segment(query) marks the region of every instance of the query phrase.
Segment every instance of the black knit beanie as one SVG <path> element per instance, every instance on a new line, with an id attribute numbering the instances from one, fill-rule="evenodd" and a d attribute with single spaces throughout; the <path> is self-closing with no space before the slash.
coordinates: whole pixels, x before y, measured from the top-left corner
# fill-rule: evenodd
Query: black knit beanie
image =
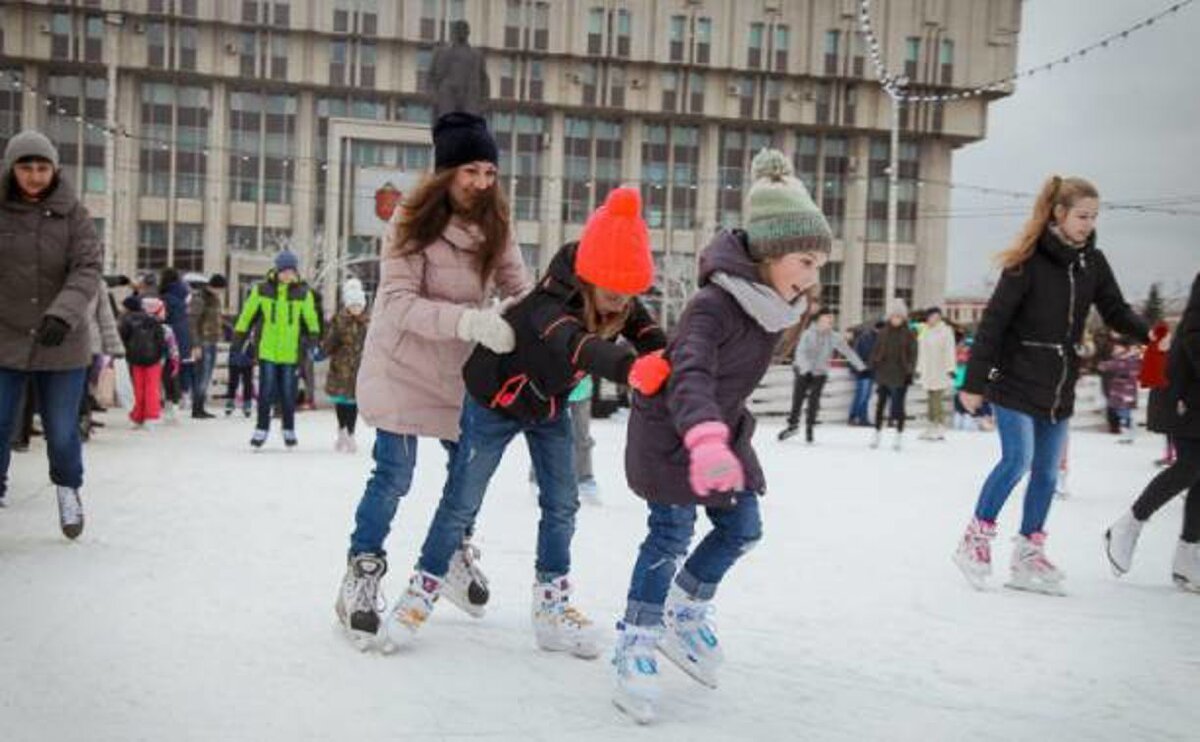
<path id="1" fill-rule="evenodd" d="M 476 161 L 485 161 L 497 164 L 499 159 L 497 145 L 488 128 L 485 120 L 477 115 L 463 112 L 451 112 L 440 116 L 433 128 L 432 135 L 435 148 L 435 170 L 441 170 Z"/>

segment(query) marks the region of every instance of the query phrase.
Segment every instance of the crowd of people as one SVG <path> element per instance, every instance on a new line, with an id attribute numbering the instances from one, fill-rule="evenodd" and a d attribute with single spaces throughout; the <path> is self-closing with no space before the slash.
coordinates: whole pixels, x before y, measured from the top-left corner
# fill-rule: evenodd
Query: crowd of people
<path id="1" fill-rule="evenodd" d="M 1129 440 L 1139 384 L 1151 387 L 1150 428 L 1171 437 L 1165 468 L 1106 534 L 1108 556 L 1117 575 L 1128 571 L 1141 525 L 1172 496 L 1191 488 L 1172 576 L 1182 587 L 1200 592 L 1200 279 L 1179 327 L 1151 329 L 1127 304 L 1095 238 L 1099 193 L 1084 179 L 1053 177 L 1042 188 L 1026 227 L 1001 258 L 1000 279 L 977 331 L 961 335 L 933 308 L 914 316 L 895 300 L 882 321 L 843 337 L 817 300 L 819 271 L 829 258 L 833 233 L 784 153 L 767 148 L 754 157 L 743 226 L 718 231 L 699 257 L 698 288 L 668 336 L 639 297 L 655 283 L 651 242 L 637 189 L 615 188 L 589 218 L 578 240 L 561 246 L 536 284 L 522 261 L 498 177 L 499 150 L 483 118 L 459 111 L 442 115 L 433 127 L 434 169 L 396 210 L 384 231 L 373 307 L 358 279 L 346 280 L 333 318 L 324 318 L 319 293 L 301 278 L 298 256 L 286 249 L 242 303 L 230 333 L 226 414 L 258 408 L 249 445 L 264 447 L 277 411 L 285 447 L 294 448 L 298 383 L 305 374 L 312 403 L 312 361 L 329 361 L 325 392 L 337 411 L 336 449 L 354 453 L 358 413 L 373 427 L 372 469 L 362 486 L 335 601 L 336 618 L 359 649 L 389 652 L 417 641 L 441 596 L 472 617 L 484 618 L 491 590 L 472 537 L 493 474 L 514 437 L 526 438 L 541 514 L 532 554 L 531 616 L 537 647 L 591 659 L 603 651 L 601 633 L 573 596 L 572 545 L 582 484 L 591 479 L 586 423 L 577 416 L 579 386 L 594 377 L 631 388 L 624 466 L 628 488 L 647 505 L 646 536 L 631 560 L 627 603 L 615 635 L 613 703 L 641 723 L 658 713 L 660 653 L 705 686 L 716 687 L 725 655 L 711 618 L 718 588 L 763 535 L 759 503 L 769 480 L 753 449 L 754 418 L 747 406 L 790 327 L 806 326 L 795 348 L 793 403 L 780 441 L 797 434 L 805 406 L 805 439 L 811 444 L 835 353 L 852 367 L 857 378 L 848 422 L 874 429 L 867 445 L 880 447 L 887 426 L 902 449 L 909 389 L 920 383 L 928 398 L 924 439 L 944 441 L 951 393 L 956 427 L 995 425 L 1001 457 L 984 480 L 952 559 L 973 587 L 987 586 L 999 514 L 1019 480 L 1029 475 L 1008 586 L 1061 595 L 1064 575 L 1048 557 L 1045 524 L 1066 460 L 1067 434 L 1082 362 L 1098 355 L 1084 339 L 1090 309 L 1121 334 L 1097 363 L 1119 435 Z M 40 416 L 64 535 L 74 540 L 84 530 L 80 414 L 90 383 L 98 389 L 113 357 L 128 368 L 131 424 L 143 430 L 177 417 L 186 396 L 193 420 L 212 418 L 206 405 L 222 339 L 226 282 L 222 276 L 183 276 L 170 268 L 132 280 L 116 310 L 101 274 L 101 251 L 90 218 L 60 171 L 57 151 L 44 135 L 25 131 L 7 143 L 0 198 L 0 504 L 4 496 L 13 434 L 28 384 Z M 381 583 L 390 568 L 386 543 L 401 502 L 410 493 L 420 438 L 435 439 L 448 458 L 445 483 L 414 568 L 393 604 L 382 604 Z M 712 528 L 694 544 L 700 509 Z"/>

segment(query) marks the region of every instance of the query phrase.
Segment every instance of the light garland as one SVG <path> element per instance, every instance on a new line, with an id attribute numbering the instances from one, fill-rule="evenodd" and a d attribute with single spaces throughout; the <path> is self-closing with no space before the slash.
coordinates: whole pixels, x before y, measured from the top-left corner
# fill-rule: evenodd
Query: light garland
<path id="1" fill-rule="evenodd" d="M 1196 0 L 1181 0 L 1161 11 L 1119 32 L 1111 34 L 1093 43 L 1045 64 L 1036 66 L 970 89 L 941 94 L 905 94 L 899 77 L 888 74 L 878 39 L 875 34 L 870 17 L 871 0 L 860 0 L 859 27 L 866 38 L 873 65 L 884 91 L 894 100 L 901 102 L 947 102 L 974 98 L 990 92 L 999 92 L 1018 79 L 1032 77 L 1036 74 L 1048 72 L 1054 68 L 1082 59 L 1095 50 L 1108 47 L 1113 42 L 1125 40 L 1132 34 L 1151 26 L 1162 18 L 1169 16 L 1191 4 Z"/>

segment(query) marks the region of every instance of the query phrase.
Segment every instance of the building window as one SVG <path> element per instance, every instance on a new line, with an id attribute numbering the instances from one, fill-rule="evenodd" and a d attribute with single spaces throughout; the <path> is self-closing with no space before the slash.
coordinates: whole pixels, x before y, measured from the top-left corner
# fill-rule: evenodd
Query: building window
<path id="1" fill-rule="evenodd" d="M 291 204 L 293 178 L 291 156 L 293 150 L 296 120 L 296 97 L 289 95 L 268 95 L 235 91 L 230 94 L 230 142 L 229 169 L 231 200 L 256 202 L 260 198 L 269 203 Z"/>
<path id="2" fill-rule="evenodd" d="M 231 226 L 227 227 L 226 245 L 229 252 L 255 252 L 259 250 L 257 226 Z"/>
<path id="3" fill-rule="evenodd" d="M 204 268 L 204 225 L 198 224 L 176 223 L 174 233 L 174 246 L 171 264 L 179 270 L 201 272 Z"/>
<path id="4" fill-rule="evenodd" d="M 542 101 L 544 96 L 543 61 L 532 59 L 528 61 L 528 99 L 532 101 Z"/>
<path id="5" fill-rule="evenodd" d="M 608 11 L 601 6 L 589 9 L 587 39 L 587 54 L 592 55 L 601 55 L 604 51 L 604 41 L 606 28 L 608 21 L 607 17 Z"/>
<path id="6" fill-rule="evenodd" d="M 700 17 L 696 19 L 695 33 L 695 62 L 699 64 L 709 64 L 711 56 L 712 32 L 712 22 L 711 18 L 705 17 Z"/>
<path id="7" fill-rule="evenodd" d="M 72 58 L 71 49 L 72 28 L 71 17 L 68 13 L 53 13 L 51 23 L 51 59 L 67 60 Z"/>
<path id="8" fill-rule="evenodd" d="M 333 86 L 338 86 L 346 84 L 347 51 L 349 42 L 343 39 L 335 39 L 330 41 L 329 84 Z"/>
<path id="9" fill-rule="evenodd" d="M 564 147 L 564 184 L 562 218 L 565 223 L 583 224 L 591 212 L 620 181 L 623 145 L 620 121 L 594 120 L 568 117 L 565 123 L 566 139 Z"/>
<path id="10" fill-rule="evenodd" d="M 177 87 L 176 91 L 176 108 L 175 195 L 179 198 L 202 198 L 205 194 L 205 184 L 207 179 L 208 139 L 209 120 L 211 109 L 209 89 L 198 87 Z"/>
<path id="11" fill-rule="evenodd" d="M 662 110 L 666 112 L 676 112 L 678 105 L 678 85 L 679 73 L 672 70 L 662 72 L 661 76 L 662 86 Z"/>
<path id="12" fill-rule="evenodd" d="M 909 37 L 906 39 L 905 50 L 904 73 L 907 76 L 910 82 L 917 82 L 917 78 L 920 49 L 920 37 Z"/>
<path id="13" fill-rule="evenodd" d="M 815 117 L 818 124 L 831 124 L 832 102 L 832 85 L 828 82 L 817 82 L 816 85 Z"/>
<path id="14" fill-rule="evenodd" d="M 535 2 L 533 5 L 533 40 L 532 49 L 540 51 L 547 51 L 549 48 L 549 3 L 545 2 Z"/>
<path id="15" fill-rule="evenodd" d="M 841 306 L 842 262 L 829 261 L 821 268 L 820 275 L 821 295 L 820 300 L 821 306 L 833 312 L 835 316 L 840 314 Z M 866 361 L 870 359 L 862 359 Z"/>
<path id="16" fill-rule="evenodd" d="M 0 151 L 7 143 L 8 139 L 23 128 L 21 124 L 23 111 L 23 90 L 17 89 L 16 84 L 23 84 L 23 76 L 20 69 L 8 68 L 0 68 Z"/>
<path id="17" fill-rule="evenodd" d="M 105 193 L 106 189 L 105 159 L 106 139 L 104 132 L 85 126 L 85 121 L 100 122 L 107 120 L 106 97 L 107 83 L 105 79 L 67 75 L 49 75 L 47 88 L 50 118 L 46 133 L 59 150 L 60 164 L 68 179 L 83 192 Z"/>
<path id="18" fill-rule="evenodd" d="M 501 57 L 499 61 L 500 72 L 499 97 L 503 98 L 512 99 L 516 99 L 516 62 L 514 58 L 510 57 Z"/>
<path id="19" fill-rule="evenodd" d="M 777 122 L 780 118 L 781 112 L 782 82 L 778 79 L 774 78 L 770 78 L 765 81 L 764 88 L 764 94 L 766 109 L 766 118 Z"/>
<path id="20" fill-rule="evenodd" d="M 193 25 L 162 21 L 151 21 L 146 28 L 148 67 L 163 69 L 195 70 L 198 39 L 198 28 Z"/>
<path id="21" fill-rule="evenodd" d="M 101 62 L 104 36 L 104 24 L 102 16 L 77 14 L 68 12 L 60 12 L 52 14 L 49 31 L 51 38 L 51 59 L 81 61 L 97 63 Z"/>
<path id="22" fill-rule="evenodd" d="M 750 31 L 748 41 L 748 45 L 747 66 L 753 69 L 760 69 L 762 65 L 765 33 L 765 24 L 758 22 L 750 23 Z"/>
<path id="23" fill-rule="evenodd" d="M 682 15 L 674 15 L 670 17 L 669 28 L 669 60 L 673 62 L 682 62 L 684 58 L 685 30 L 686 29 L 687 17 Z"/>
<path id="24" fill-rule="evenodd" d="M 851 37 L 852 41 L 852 61 L 853 69 L 852 73 L 854 77 L 861 78 L 865 76 L 865 56 L 866 42 L 863 34 L 859 32 L 854 32 Z"/>
<path id="25" fill-rule="evenodd" d="M 170 161 L 171 157 L 170 144 L 174 139 L 172 127 L 173 123 L 174 91 L 172 85 L 143 83 L 141 94 L 141 129 L 139 173 L 141 195 L 165 198 L 170 197 L 171 171 Z"/>
<path id="26" fill-rule="evenodd" d="M 688 73 L 688 94 L 690 102 L 689 109 L 692 114 L 702 114 L 704 110 L 705 88 L 705 79 L 702 73 Z"/>
<path id="27" fill-rule="evenodd" d="M 862 302 L 863 318 L 867 321 L 882 319 L 885 308 L 886 266 L 882 264 L 867 263 L 864 268 Z"/>
<path id="28" fill-rule="evenodd" d="M 103 18 L 99 16 L 86 16 L 85 25 L 84 61 L 101 63 L 104 33 L 104 25 Z"/>
<path id="29" fill-rule="evenodd" d="M 288 45 L 286 36 L 275 34 L 270 34 L 269 40 L 270 46 L 270 78 L 276 80 L 285 80 L 287 77 Z"/>
<path id="30" fill-rule="evenodd" d="M 644 129 L 642 147 L 642 195 L 644 214 L 647 225 L 651 228 L 661 228 L 666 226 L 667 202 L 667 195 L 670 155 L 668 126 L 659 124 L 649 124 Z"/>
<path id="31" fill-rule="evenodd" d="M 550 7 L 548 2 L 523 0 L 506 0 L 504 35 L 504 47 L 511 49 L 527 48 L 539 51 L 547 51 L 549 47 L 549 23 Z"/>
<path id="32" fill-rule="evenodd" d="M 853 85 L 847 85 L 844 90 L 843 119 L 842 124 L 853 126 L 856 122 L 857 100 L 857 88 Z"/>
<path id="33" fill-rule="evenodd" d="M 823 183 L 821 207 L 836 238 L 843 236 L 846 209 L 846 191 L 849 172 L 849 145 L 847 137 L 837 136 L 825 136 L 823 143 Z"/>
<path id="34" fill-rule="evenodd" d="M 617 39 L 617 47 L 616 56 L 624 58 L 629 58 L 631 51 L 631 11 L 624 9 L 620 9 L 616 11 L 617 27 L 616 35 Z"/>
<path id="35" fill-rule="evenodd" d="M 429 90 L 429 74 L 432 63 L 432 49 L 418 49 L 416 53 L 416 75 L 417 91 Z M 501 86 L 503 88 L 503 80 Z"/>
<path id="36" fill-rule="evenodd" d="M 597 101 L 597 84 L 598 72 L 597 65 L 593 63 L 588 63 L 581 66 L 580 78 L 580 82 L 582 89 L 582 103 L 585 105 L 596 105 Z"/>
<path id="37" fill-rule="evenodd" d="M 788 62 L 790 38 L 790 30 L 787 25 L 779 24 L 775 26 L 774 43 L 775 71 L 780 72 L 787 72 Z"/>
<path id="38" fill-rule="evenodd" d="M 739 116 L 744 119 L 749 119 L 754 118 L 755 86 L 753 78 L 746 76 L 735 78 L 733 85 L 739 102 Z"/>
<path id="39" fill-rule="evenodd" d="M 166 222 L 139 221 L 138 225 L 137 270 L 155 271 L 167 267 L 169 263 L 169 253 L 167 227 Z"/>
<path id="40" fill-rule="evenodd" d="M 824 67 L 824 73 L 827 75 L 836 75 L 838 70 L 839 44 L 841 33 L 837 30 L 826 31 L 825 38 Z"/>
<path id="41" fill-rule="evenodd" d="M 492 114 L 491 121 L 492 128 L 496 137 L 500 155 L 499 172 L 509 174 L 509 191 L 512 195 L 514 219 L 535 221 L 543 218 L 541 197 L 543 184 L 542 145 L 546 124 L 544 117 L 526 114 L 505 113 Z"/>
<path id="42" fill-rule="evenodd" d="M 364 42 L 359 43 L 359 73 L 358 86 L 365 88 L 375 88 L 375 81 L 377 57 L 376 45 L 372 42 Z"/>
<path id="43" fill-rule="evenodd" d="M 520 48 L 523 8 L 523 0 L 506 0 L 506 7 L 504 33 L 504 47 L 512 49 Z"/>
<path id="44" fill-rule="evenodd" d="M 698 189 L 698 172 L 700 145 L 699 138 L 699 128 L 694 126 L 671 126 L 672 165 L 671 182 L 672 189 L 670 222 L 673 227 L 681 229 L 692 229 L 699 226 L 697 215 Z"/>
<path id="45" fill-rule="evenodd" d="M 609 97 L 608 102 L 611 107 L 618 108 L 623 108 L 625 105 L 625 91 L 626 81 L 624 68 L 619 66 L 609 66 L 608 71 Z"/>
<path id="46" fill-rule="evenodd" d="M 810 194 L 817 196 L 818 192 L 816 186 L 818 179 L 819 149 L 819 138 L 815 135 L 800 133 L 797 137 L 797 144 L 794 156 L 794 168 L 796 176 L 804 183 Z"/>
<path id="47" fill-rule="evenodd" d="M 914 288 L 915 280 L 915 266 L 911 265 L 897 265 L 895 269 L 895 292 L 896 298 L 903 300 L 908 307 L 913 307 Z"/>
<path id="48" fill-rule="evenodd" d="M 919 185 L 919 147 L 916 142 L 901 140 L 898 156 L 899 164 L 897 190 L 897 241 L 903 243 L 915 243 Z M 870 151 L 868 193 L 868 223 L 867 238 L 872 241 L 885 241 L 887 237 L 887 219 L 888 169 L 890 161 L 890 141 L 884 137 L 871 140 Z"/>
<path id="49" fill-rule="evenodd" d="M 954 42 L 947 39 L 942 39 L 940 46 L 939 60 L 940 74 L 940 83 L 943 85 L 951 85 L 953 81 L 954 53 Z"/>
<path id="50" fill-rule="evenodd" d="M 721 226 L 731 228 L 743 224 L 742 208 L 745 196 L 745 187 L 749 177 L 751 163 L 755 154 L 760 150 L 771 145 L 772 138 L 770 131 L 746 131 L 738 129 L 722 128 L 721 135 L 718 174 L 718 221 Z"/>

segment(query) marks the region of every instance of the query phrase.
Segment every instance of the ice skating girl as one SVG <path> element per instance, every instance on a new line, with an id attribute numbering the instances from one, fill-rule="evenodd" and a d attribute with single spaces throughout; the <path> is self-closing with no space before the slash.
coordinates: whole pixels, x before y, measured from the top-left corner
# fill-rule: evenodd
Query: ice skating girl
<path id="1" fill-rule="evenodd" d="M 330 361 L 325 390 L 335 405 L 339 429 L 335 450 L 352 454 L 358 450 L 354 435 L 358 411 L 356 400 L 355 385 L 360 366 L 369 321 L 366 312 L 366 296 L 360 281 L 351 277 L 344 284 L 342 294 L 343 308 L 328 325 L 320 348 Z"/>
<path id="2" fill-rule="evenodd" d="M 462 366 L 476 342 L 500 354 L 513 350 L 513 331 L 496 310 L 483 305 L 491 294 L 514 298 L 529 289 L 529 283 L 518 246 L 512 241 L 508 203 L 497 181 L 498 148 L 482 117 L 453 112 L 438 119 L 434 127 L 434 171 L 396 209 L 385 232 L 381 252 L 381 274 L 355 390 L 359 411 L 377 429 L 372 455 L 375 464 L 355 513 L 355 528 L 350 537 L 347 566 L 334 610 L 344 628 L 361 649 L 371 646 L 379 627 L 380 579 L 388 569 L 384 544 L 401 498 L 408 493 L 416 463 L 419 437 L 433 438 L 452 453 L 459 438 L 458 420 L 463 399 Z M 473 615 L 481 615 L 487 599 L 486 580 L 477 564 L 478 548 L 462 535 L 454 547 L 444 596 Z"/>
<path id="3" fill-rule="evenodd" d="M 894 299 L 889 308 L 887 321 L 879 333 L 870 361 L 878 387 L 875 426 L 871 447 L 876 449 L 881 445 L 883 428 L 889 420 L 895 427 L 894 449 L 898 451 L 902 448 L 906 417 L 906 401 L 908 390 L 912 383 L 918 356 L 918 339 L 908 325 L 908 308 L 903 300 Z"/>
<path id="4" fill-rule="evenodd" d="M 1121 576 L 1130 569 L 1136 544 L 1143 525 L 1154 513 L 1179 493 L 1187 489 L 1182 532 L 1176 550 L 1172 568 L 1173 579 L 1181 588 L 1200 593 L 1200 275 L 1196 276 L 1183 317 L 1170 346 L 1166 372 L 1167 385 L 1151 390 L 1148 424 L 1151 430 L 1169 435 L 1176 448 L 1176 460 L 1152 480 L 1132 506 L 1105 534 L 1108 558 L 1115 574 Z"/>
<path id="5" fill-rule="evenodd" d="M 806 310 L 805 294 L 817 281 L 832 244 L 829 226 L 800 181 L 794 178 L 789 160 L 777 150 L 763 150 L 751 163 L 755 181 L 747 197 L 747 230 L 721 231 L 701 254 L 699 289 L 685 309 L 665 355 L 674 369 L 666 389 L 658 397 L 634 397 L 626 448 L 626 473 L 629 487 L 649 504 L 648 534 L 640 548 L 629 587 L 626 610 L 617 632 L 615 703 L 642 724 L 653 719 L 658 692 L 657 649 L 700 682 L 713 687 L 724 655 L 710 619 L 712 600 L 727 572 L 761 537 L 759 498 L 766 490 L 765 477 L 751 444 L 756 422 L 745 403 L 768 369 L 782 332 L 800 322 Z M 703 507 L 713 528 L 689 554 L 699 507 Z"/>
<path id="6" fill-rule="evenodd" d="M 571 545 L 579 503 L 574 462 L 572 423 L 565 409 L 570 392 L 586 373 L 628 385 L 646 396 L 656 393 L 670 369 L 659 353 L 666 338 L 636 296 L 649 289 L 654 278 L 648 231 L 641 217 L 641 201 L 636 189 L 620 188 L 611 192 L 603 205 L 590 217 L 578 243 L 568 243 L 557 252 L 538 288 L 504 315 L 516 334 L 516 350 L 506 355 L 478 346 L 462 370 L 468 388 L 460 421 L 461 436 L 450 466 L 450 475 L 409 585 L 386 618 L 388 640 L 397 646 L 409 641 L 432 612 L 453 553 L 483 500 L 488 483 L 510 441 L 521 433 L 525 436 L 538 485 L 541 516 L 538 530 L 532 610 L 535 637 L 538 647 L 590 659 L 600 652 L 593 624 L 571 602 Z"/>
<path id="7" fill-rule="evenodd" d="M 1054 493 L 1061 450 L 1073 408 L 1084 327 L 1090 309 L 1094 304 L 1107 325 L 1143 341 L 1148 339 L 1146 323 L 1127 305 L 1104 255 L 1096 247 L 1095 222 L 1100 204 L 1096 187 L 1082 178 L 1054 176 L 1045 183 L 1035 202 L 1033 213 L 1011 248 L 1000 255 L 1002 274 L 980 322 L 960 399 L 969 412 L 978 409 L 985 397 L 993 403 L 1003 456 L 984 483 L 972 517 L 953 557 L 972 586 L 982 589 L 991 571 L 991 541 L 996 535 L 996 520 L 1009 494 L 1026 473 L 1030 474 L 1019 532 L 1013 543 L 1011 587 L 1061 595 L 1062 572 L 1045 556 L 1045 524 Z"/>

